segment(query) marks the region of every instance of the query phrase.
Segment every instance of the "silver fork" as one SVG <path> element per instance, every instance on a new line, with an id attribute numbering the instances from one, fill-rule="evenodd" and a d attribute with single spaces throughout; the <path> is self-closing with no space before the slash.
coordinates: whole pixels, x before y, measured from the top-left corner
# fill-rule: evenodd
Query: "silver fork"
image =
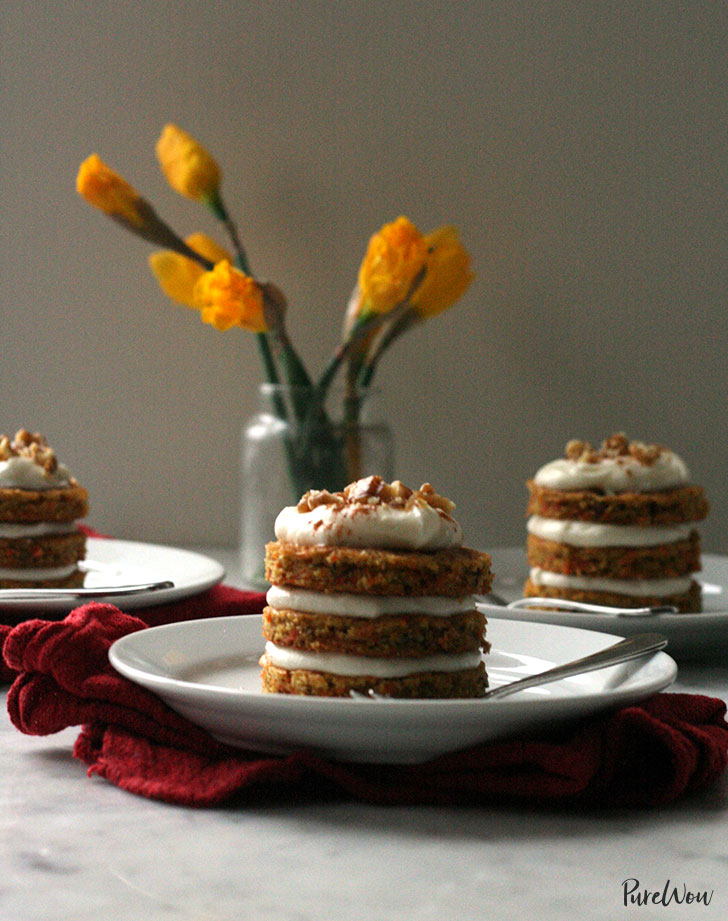
<path id="1" fill-rule="evenodd" d="M 558 598 L 538 597 L 522 598 L 509 603 L 501 596 L 493 592 L 478 596 L 476 600 L 482 600 L 487 603 L 513 610 L 524 610 L 530 608 L 541 608 L 546 607 L 553 610 L 578 611 L 624 617 L 646 617 L 664 614 L 678 614 L 678 609 L 672 605 L 647 606 L 632 608 L 623 608 L 599 605 L 584 602 Z"/>
<path id="2" fill-rule="evenodd" d="M 486 691 L 485 697 L 491 699 L 502 698 L 522 690 L 613 665 L 651 654 L 664 648 L 667 644 L 667 638 L 659 634 L 647 633 L 634 635 L 598 652 L 544 671 Z"/>
<path id="3" fill-rule="evenodd" d="M 174 587 L 174 582 L 167 580 L 97 588 L 89 587 L 64 588 L 60 587 L 52 588 L 14 588 L 0 589 L 0 602 L 22 601 L 29 600 L 49 600 L 63 598 L 83 598 L 127 596 L 147 592 L 151 592 Z"/>

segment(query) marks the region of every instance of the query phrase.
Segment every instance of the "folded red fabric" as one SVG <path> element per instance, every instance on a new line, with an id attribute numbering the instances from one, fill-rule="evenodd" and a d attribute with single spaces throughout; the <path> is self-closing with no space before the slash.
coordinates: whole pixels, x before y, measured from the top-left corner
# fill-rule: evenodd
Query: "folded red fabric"
<path id="1" fill-rule="evenodd" d="M 520 739 L 486 743 L 415 766 L 353 765 L 329 761 L 305 750 L 286 757 L 266 756 L 227 747 L 168 708 L 159 698 L 116 673 L 107 660 L 108 647 L 120 636 L 146 627 L 145 622 L 110 605 L 94 603 L 77 608 L 61 622 L 28 621 L 10 630 L 4 644 L 5 663 L 19 673 L 8 695 L 8 710 L 14 725 L 24 733 L 44 735 L 75 725 L 83 725 L 73 753 L 88 765 L 89 774 L 98 774 L 132 793 L 180 804 L 208 806 L 242 798 L 256 798 L 288 792 L 297 796 L 342 794 L 380 804 L 473 804 L 507 800 L 535 803 L 556 802 L 593 805 L 644 806 L 666 804 L 685 793 L 707 787 L 726 769 L 728 738 L 724 701 L 699 695 L 659 694 L 645 703 L 585 721 L 550 739 Z"/>

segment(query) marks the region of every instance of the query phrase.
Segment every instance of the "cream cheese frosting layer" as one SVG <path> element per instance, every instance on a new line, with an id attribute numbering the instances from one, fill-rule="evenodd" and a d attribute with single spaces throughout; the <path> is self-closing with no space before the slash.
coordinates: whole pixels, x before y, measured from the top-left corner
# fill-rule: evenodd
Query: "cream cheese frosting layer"
<path id="1" fill-rule="evenodd" d="M 530 570 L 530 578 L 533 585 L 540 586 L 589 591 L 609 592 L 636 597 L 661 596 L 676 596 L 688 593 L 692 580 L 688 578 L 675 578 L 636 580 L 626 580 L 568 575 L 550 572 L 535 567 Z"/>
<path id="2" fill-rule="evenodd" d="M 370 676 L 378 678 L 397 678 L 427 672 L 454 672 L 478 667 L 481 661 L 481 656 L 479 652 L 456 654 L 439 654 L 418 658 L 383 658 L 356 656 L 336 653 L 313 653 L 280 647 L 268 641 L 265 647 L 265 654 L 268 662 L 274 666 L 288 670 L 304 670 L 326 672 L 343 676 Z"/>
<path id="3" fill-rule="evenodd" d="M 0 538 L 5 539 L 32 538 L 67 534 L 76 532 L 78 526 L 73 522 L 48 522 L 26 523 L 12 523 L 2 522 L 0 526 Z"/>
<path id="4" fill-rule="evenodd" d="M 0 568 L 0 579 L 22 581 L 37 581 L 62 579 L 71 575 L 76 569 L 76 565 L 72 564 L 67 566 L 59 567 L 35 568 Z"/>
<path id="5" fill-rule="evenodd" d="M 267 593 L 266 599 L 269 606 L 277 610 L 286 610 L 326 615 L 374 618 L 391 614 L 419 614 L 445 617 L 474 610 L 476 605 L 473 596 L 467 596 L 461 599 L 441 597 L 405 597 L 362 595 L 350 593 L 326 593 L 303 589 L 290 589 L 277 586 L 272 586 Z"/>
<path id="6" fill-rule="evenodd" d="M 340 546 L 400 550 L 434 550 L 456 548 L 462 546 L 463 536 L 461 527 L 455 520 L 442 514 L 424 501 L 418 501 L 406 510 L 383 504 L 372 505 L 356 504 L 350 506 L 320 505 L 311 510 L 302 512 L 295 506 L 286 507 L 279 514 L 275 523 L 275 533 L 278 541 L 306 546 Z"/>
<path id="7" fill-rule="evenodd" d="M 641 526 L 605 524 L 583 521 L 552 519 L 534 515 L 529 518 L 527 524 L 528 532 L 541 539 L 578 547 L 647 547 L 673 543 L 686 540 L 690 537 L 692 527 L 688 524 L 661 526 Z"/>
<path id="8" fill-rule="evenodd" d="M 20 455 L 11 457 L 0 462 L 0 488 L 21 489 L 39 491 L 66 487 L 70 485 L 72 479 L 69 470 L 63 465 L 59 464 L 56 470 L 52 473 L 47 472 L 44 468 L 28 457 Z"/>
<path id="9" fill-rule="evenodd" d="M 630 455 L 603 458 L 595 462 L 562 458 L 550 462 L 538 470 L 534 478 L 535 485 L 543 487 L 563 490 L 600 489 L 607 493 L 656 491 L 686 485 L 690 479 L 688 468 L 679 456 L 668 450 L 663 450 L 651 464 L 643 464 Z"/>

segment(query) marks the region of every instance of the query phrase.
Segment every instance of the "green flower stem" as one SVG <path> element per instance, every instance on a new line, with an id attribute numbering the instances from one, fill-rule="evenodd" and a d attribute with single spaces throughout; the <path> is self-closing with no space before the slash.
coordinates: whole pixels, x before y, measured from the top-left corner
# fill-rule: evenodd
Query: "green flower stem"
<path id="1" fill-rule="evenodd" d="M 188 246 L 156 213 L 151 205 L 144 199 L 138 199 L 137 204 L 137 210 L 142 220 L 142 225 L 135 225 L 120 215 L 114 214 L 110 216 L 127 230 L 148 241 L 176 252 L 200 264 L 206 271 L 210 271 L 215 265 Z"/>
<path id="2" fill-rule="evenodd" d="M 217 218 L 222 222 L 226 229 L 235 249 L 238 266 L 245 274 L 253 276 L 247 255 L 238 234 L 237 228 L 225 206 L 218 189 L 205 201 Z"/>
<path id="3" fill-rule="evenodd" d="M 414 310 L 405 310 L 391 324 L 377 345 L 375 350 L 363 363 L 360 369 L 358 383 L 360 388 L 365 390 L 369 387 L 379 362 L 386 351 L 397 338 L 419 321 L 418 316 Z"/>
<path id="4" fill-rule="evenodd" d="M 361 433 L 359 424 L 360 418 L 362 392 L 357 382 L 359 363 L 354 361 L 349 367 L 346 380 L 346 389 L 344 407 L 344 432 L 347 481 L 352 482 L 361 478 L 362 474 L 361 451 Z"/>
<path id="5" fill-rule="evenodd" d="M 255 334 L 268 382 L 274 384 L 279 384 L 280 380 L 277 371 L 268 339 L 267 333 L 264 332 Z M 282 411 L 286 412 L 284 406 Z"/>
<path id="6" fill-rule="evenodd" d="M 276 332 L 281 349 L 281 357 L 289 384 L 293 386 L 304 388 L 310 388 L 312 385 L 312 381 L 305 367 L 301 361 L 296 351 L 291 344 L 284 330 L 282 328 Z"/>
<path id="7" fill-rule="evenodd" d="M 272 331 L 285 372 L 288 383 L 293 387 L 310 387 L 312 383 L 309 375 L 288 337 L 282 317 Z M 228 212 L 218 189 L 205 200 L 215 215 L 225 226 L 235 249 L 237 267 L 248 276 L 254 277 L 247 255 L 238 234 L 237 229 Z M 262 354 L 269 382 L 280 382 L 275 370 L 273 357 L 266 338 L 266 347 Z M 287 418 L 283 413 L 282 418 Z"/>
<path id="8" fill-rule="evenodd" d="M 341 343 L 334 353 L 314 389 L 322 404 L 334 378 L 345 358 L 347 358 L 356 344 L 373 329 L 382 324 L 384 315 L 371 314 L 357 320 L 345 341 Z"/>
<path id="9" fill-rule="evenodd" d="M 365 388 L 370 385 L 374 372 L 379 361 L 386 350 L 397 337 L 407 330 L 419 320 L 419 315 L 410 305 L 410 300 L 425 278 L 426 266 L 423 266 L 414 278 L 406 295 L 389 313 L 385 314 L 381 324 L 383 332 L 374 348 L 374 352 L 365 362 L 360 374 L 360 387 Z"/>
<path id="10" fill-rule="evenodd" d="M 288 423 L 288 414 L 286 404 L 278 388 L 280 384 L 280 379 L 276 368 L 267 333 L 256 333 L 256 339 L 268 382 L 274 386 L 271 396 L 273 408 L 278 418 Z M 300 490 L 300 473 L 295 444 L 287 430 L 284 442 L 289 479 L 292 489 L 294 498 L 298 498 L 305 490 Z"/>

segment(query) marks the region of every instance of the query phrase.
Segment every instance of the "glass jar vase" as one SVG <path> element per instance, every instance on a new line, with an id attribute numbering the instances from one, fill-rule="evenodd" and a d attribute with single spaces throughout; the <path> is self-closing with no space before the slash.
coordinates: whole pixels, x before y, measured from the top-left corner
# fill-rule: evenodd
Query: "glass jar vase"
<path id="1" fill-rule="evenodd" d="M 244 426 L 242 433 L 241 474 L 240 546 L 242 577 L 250 588 L 265 589 L 268 585 L 264 573 L 265 544 L 274 539 L 274 521 L 282 507 L 296 504 L 308 489 L 340 490 L 349 483 L 364 476 L 379 474 L 389 482 L 393 477 L 394 455 L 393 437 L 389 426 L 378 417 L 379 394 L 370 390 L 350 395 L 334 388 L 321 411 L 312 411 L 311 388 L 264 383 L 259 387 L 259 409 Z"/>

